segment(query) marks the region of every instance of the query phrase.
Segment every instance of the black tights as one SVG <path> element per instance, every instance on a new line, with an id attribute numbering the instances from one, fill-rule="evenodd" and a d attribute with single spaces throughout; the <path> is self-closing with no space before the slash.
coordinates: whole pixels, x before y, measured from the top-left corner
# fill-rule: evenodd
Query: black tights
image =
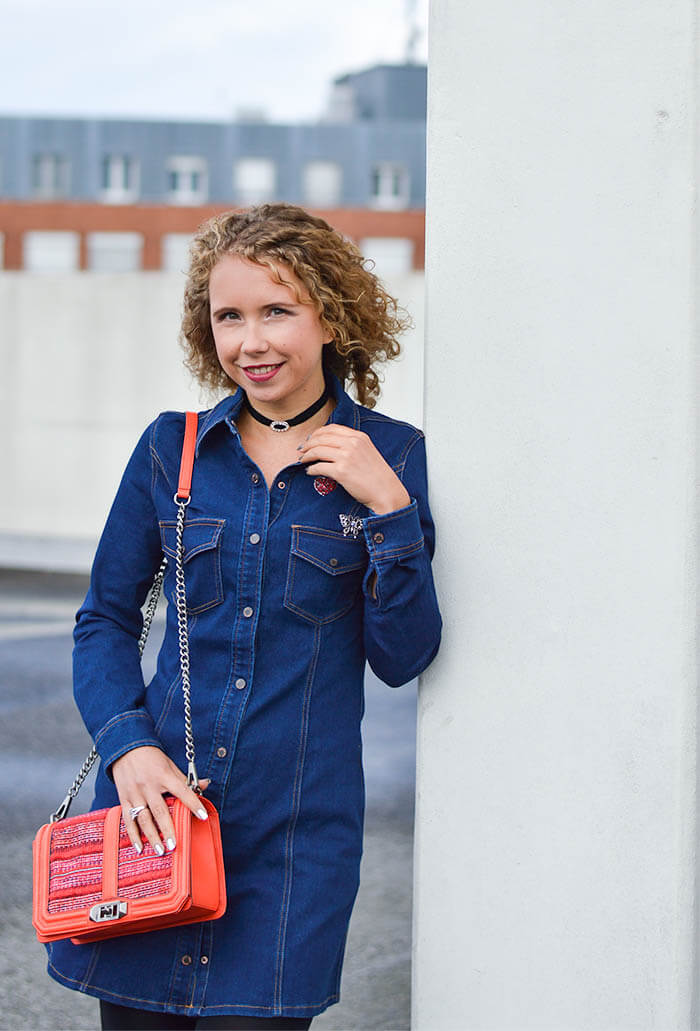
<path id="1" fill-rule="evenodd" d="M 283 1029 L 296 1029 L 304 1031 L 310 1027 L 311 1018 L 281 1017 L 263 1017 L 228 1014 L 210 1016 L 192 1017 L 177 1014 L 149 1011 L 116 1005 L 100 1000 L 100 1010 L 102 1031 L 213 1031 L 218 1028 L 222 1031 L 253 1031 L 258 1028 L 267 1031 L 277 1031 Z"/>

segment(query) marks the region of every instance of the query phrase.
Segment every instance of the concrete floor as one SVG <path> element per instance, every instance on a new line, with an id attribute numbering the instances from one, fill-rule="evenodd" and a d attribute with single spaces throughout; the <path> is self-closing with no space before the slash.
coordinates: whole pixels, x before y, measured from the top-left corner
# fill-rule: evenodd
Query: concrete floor
<path id="1" fill-rule="evenodd" d="M 72 701 L 70 669 L 71 632 L 74 613 L 86 590 L 86 579 L 81 576 L 0 571 L 0 772 L 5 789 L 0 800 L 0 861 L 3 870 L 2 935 L 0 942 L 0 1027 L 10 1029 L 91 1029 L 99 1027 L 96 1000 L 60 987 L 45 974 L 44 949 L 36 941 L 31 922 L 31 841 L 36 830 L 62 798 L 91 744 Z M 340 1003 L 313 1020 L 315 1031 L 396 1031 L 409 1028 L 410 990 L 411 896 L 415 739 L 415 684 L 394 692 L 368 675 L 367 708 L 364 727 L 367 810 L 361 886 L 350 928 Z M 84 811 L 90 805 L 90 784 L 86 784 L 72 812 Z M 153 664 L 153 647 L 144 662 Z"/>

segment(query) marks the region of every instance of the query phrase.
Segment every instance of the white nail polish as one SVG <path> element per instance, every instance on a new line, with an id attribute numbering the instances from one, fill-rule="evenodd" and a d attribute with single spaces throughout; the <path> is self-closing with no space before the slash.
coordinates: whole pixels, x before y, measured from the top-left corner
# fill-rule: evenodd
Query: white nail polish
<path id="1" fill-rule="evenodd" d="M 198 810 L 196 815 L 202 820 L 206 820 L 208 818 L 208 814 L 204 808 L 202 808 Z"/>
<path id="2" fill-rule="evenodd" d="M 172 838 L 168 838 L 166 844 L 168 851 L 173 851 L 175 847 L 175 840 Z"/>
<path id="3" fill-rule="evenodd" d="M 155 850 L 158 856 L 162 856 L 164 853 L 164 848 L 162 844 L 158 843 L 155 847 Z"/>
<path id="4" fill-rule="evenodd" d="M 134 844 L 134 847 L 138 854 L 141 855 L 143 851 L 143 845 L 139 842 Z"/>

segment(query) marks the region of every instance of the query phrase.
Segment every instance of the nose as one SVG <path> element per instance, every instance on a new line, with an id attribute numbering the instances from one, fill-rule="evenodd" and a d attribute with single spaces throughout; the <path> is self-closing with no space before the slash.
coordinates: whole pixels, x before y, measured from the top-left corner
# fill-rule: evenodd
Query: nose
<path id="1" fill-rule="evenodd" d="M 251 321 L 246 324 L 241 346 L 241 352 L 248 354 L 258 354 L 263 353 L 270 348 L 265 336 L 264 326 L 255 321 Z"/>

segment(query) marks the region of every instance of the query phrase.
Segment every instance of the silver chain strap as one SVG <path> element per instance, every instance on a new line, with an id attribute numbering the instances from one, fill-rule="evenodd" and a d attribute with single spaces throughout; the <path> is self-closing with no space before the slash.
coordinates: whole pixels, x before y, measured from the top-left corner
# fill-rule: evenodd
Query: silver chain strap
<path id="1" fill-rule="evenodd" d="M 190 670 L 189 647 L 186 606 L 186 596 L 183 559 L 184 555 L 183 537 L 186 507 L 189 502 L 189 497 L 185 500 L 178 499 L 176 494 L 174 501 L 179 505 L 176 526 L 176 550 L 177 558 L 175 572 L 175 595 L 178 624 L 178 640 L 179 644 L 185 727 L 185 752 L 188 763 L 187 786 L 199 792 L 197 772 L 195 765 L 195 754 L 191 716 L 190 691 Z"/>
<path id="2" fill-rule="evenodd" d="M 189 644 L 188 637 L 184 572 L 184 552 L 183 537 L 186 507 L 190 499 L 180 499 L 175 495 L 174 500 L 178 507 L 176 534 L 175 596 L 178 624 L 178 635 L 185 717 L 185 751 L 188 762 L 187 785 L 199 793 L 191 717 Z M 138 643 L 139 657 L 142 657 L 157 607 L 167 564 L 167 557 L 164 557 L 153 581 L 145 610 L 142 629 Z M 50 824 L 66 817 L 72 802 L 98 757 L 97 749 L 93 746 L 86 758 L 61 804 L 50 817 Z"/>

